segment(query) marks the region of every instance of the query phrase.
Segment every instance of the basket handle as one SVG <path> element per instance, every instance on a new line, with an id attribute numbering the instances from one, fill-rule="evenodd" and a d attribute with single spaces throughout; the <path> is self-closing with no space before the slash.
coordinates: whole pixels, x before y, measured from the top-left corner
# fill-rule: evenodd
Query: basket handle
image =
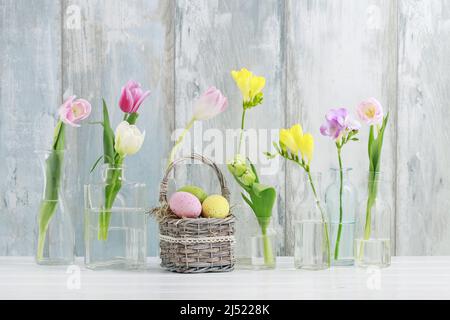
<path id="1" fill-rule="evenodd" d="M 222 196 L 228 200 L 226 201 L 230 201 L 230 192 L 228 188 L 224 177 L 221 171 L 215 163 L 211 160 L 197 153 L 193 153 L 189 156 L 179 158 L 173 161 L 168 167 L 162 180 L 160 185 L 160 189 L 159 202 L 163 205 L 168 203 L 167 197 L 168 187 L 168 182 L 169 176 L 172 170 L 179 164 L 188 160 L 198 160 L 212 168 L 216 174 L 218 178 L 220 184 Z"/>

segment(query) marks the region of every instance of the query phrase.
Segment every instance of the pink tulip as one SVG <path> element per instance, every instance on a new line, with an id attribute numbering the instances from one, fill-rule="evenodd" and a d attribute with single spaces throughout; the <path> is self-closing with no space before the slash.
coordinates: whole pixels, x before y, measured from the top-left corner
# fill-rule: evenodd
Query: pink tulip
<path id="1" fill-rule="evenodd" d="M 61 121 L 73 127 L 80 127 L 79 123 L 90 115 L 91 111 L 91 104 L 87 100 L 81 99 L 76 99 L 75 101 L 76 95 L 70 97 L 59 107 L 59 113 Z"/>
<path id="2" fill-rule="evenodd" d="M 121 96 L 119 101 L 119 105 L 122 111 L 126 113 L 136 113 L 142 103 L 149 95 L 151 91 L 143 91 L 140 84 L 136 81 L 130 80 L 126 84 L 122 89 Z"/>
<path id="3" fill-rule="evenodd" d="M 363 101 L 358 105 L 357 110 L 358 115 L 360 120 L 371 126 L 372 125 L 380 125 L 383 121 L 383 109 L 381 104 L 376 98 L 370 98 L 364 101 Z"/>
<path id="4" fill-rule="evenodd" d="M 212 118 L 226 110 L 228 103 L 227 98 L 222 95 L 221 91 L 212 86 L 206 92 L 202 94 L 196 102 L 194 106 L 194 116 L 193 114 L 195 120 L 207 120 Z"/>

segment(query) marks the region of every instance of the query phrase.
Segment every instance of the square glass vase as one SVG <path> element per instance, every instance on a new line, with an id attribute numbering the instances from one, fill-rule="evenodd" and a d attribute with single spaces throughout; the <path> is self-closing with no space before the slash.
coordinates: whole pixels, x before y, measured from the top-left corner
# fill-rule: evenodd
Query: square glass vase
<path id="1" fill-rule="evenodd" d="M 147 244 L 148 194 L 146 185 L 141 183 L 131 183 L 123 179 L 123 172 L 120 172 L 121 180 L 121 185 L 120 189 L 114 198 L 113 205 L 109 208 L 104 204 L 109 200 L 105 200 L 106 190 L 111 187 L 107 178 L 102 183 L 85 185 L 85 222 L 84 226 L 85 246 L 85 266 L 90 269 L 142 269 L 146 268 Z M 124 170 L 120 168 L 111 170 Z"/>

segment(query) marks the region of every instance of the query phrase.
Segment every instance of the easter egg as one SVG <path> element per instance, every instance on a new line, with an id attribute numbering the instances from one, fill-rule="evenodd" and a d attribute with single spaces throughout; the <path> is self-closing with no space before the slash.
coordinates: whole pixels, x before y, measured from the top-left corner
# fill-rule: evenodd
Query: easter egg
<path id="1" fill-rule="evenodd" d="M 196 197 L 190 193 L 186 192 L 176 192 L 169 198 L 169 206 L 174 214 L 181 218 L 197 218 L 201 214 L 202 208 L 201 204 L 197 197 Z"/>
<path id="2" fill-rule="evenodd" d="M 210 195 L 203 201 L 202 206 L 202 216 L 209 218 L 224 218 L 228 216 L 230 209 L 228 201 L 224 197 L 220 195 Z"/>
<path id="3" fill-rule="evenodd" d="M 206 199 L 208 195 L 207 194 L 202 188 L 195 186 L 191 185 L 187 185 L 176 191 L 181 191 L 190 193 L 197 197 L 202 204 L 205 199 Z"/>

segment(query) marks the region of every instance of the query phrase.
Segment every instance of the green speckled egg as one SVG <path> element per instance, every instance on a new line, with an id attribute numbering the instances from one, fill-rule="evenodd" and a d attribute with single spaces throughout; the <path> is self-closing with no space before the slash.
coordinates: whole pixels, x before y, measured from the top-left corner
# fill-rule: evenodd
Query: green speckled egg
<path id="1" fill-rule="evenodd" d="M 176 191 L 186 192 L 190 193 L 197 197 L 202 204 L 205 199 L 206 199 L 208 195 L 207 194 L 202 188 L 195 186 L 191 185 L 187 185 Z"/>

